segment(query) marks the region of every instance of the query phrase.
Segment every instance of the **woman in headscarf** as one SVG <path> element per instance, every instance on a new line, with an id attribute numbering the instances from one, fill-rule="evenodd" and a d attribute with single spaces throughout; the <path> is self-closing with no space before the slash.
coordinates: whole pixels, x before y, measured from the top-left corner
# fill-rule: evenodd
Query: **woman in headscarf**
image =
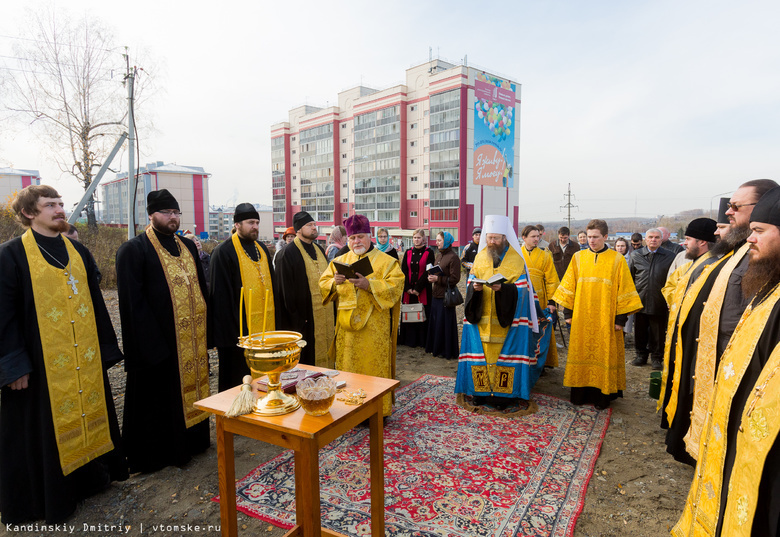
<path id="1" fill-rule="evenodd" d="M 618 237 L 615 242 L 614 248 L 616 252 L 624 256 L 627 262 L 629 259 L 631 248 L 629 242 L 626 238 L 622 237 Z M 633 331 L 633 327 L 634 315 L 629 315 L 626 323 L 623 329 L 625 334 L 631 334 Z M 628 344 L 626 341 L 626 347 Z"/>
<path id="2" fill-rule="evenodd" d="M 427 278 L 426 266 L 434 263 L 434 255 L 431 249 L 425 245 L 425 230 L 421 228 L 414 231 L 413 238 L 413 247 L 406 250 L 400 263 L 405 277 L 404 292 L 402 296 L 402 304 L 423 304 L 427 321 L 414 323 L 401 323 L 398 344 L 414 347 L 425 347 L 428 330 L 428 318 L 430 317 L 431 285 Z"/>
<path id="3" fill-rule="evenodd" d="M 339 225 L 334 227 L 330 235 L 326 249 L 326 256 L 329 262 L 333 260 L 338 254 L 338 253 L 346 244 L 345 240 L 346 236 L 346 231 L 343 225 Z"/>
<path id="4" fill-rule="evenodd" d="M 436 240 L 438 251 L 436 258 L 436 264 L 443 270 L 440 274 L 428 276 L 427 280 L 433 283 L 433 297 L 430 312 L 426 352 L 431 353 L 435 356 L 441 356 L 449 360 L 459 358 L 459 349 L 456 307 L 444 307 L 444 298 L 446 290 L 450 287 L 457 286 L 461 276 L 460 261 L 456 253 L 452 250 L 453 237 L 449 232 L 443 231 L 438 233 Z"/>
<path id="5" fill-rule="evenodd" d="M 376 245 L 377 249 L 396 259 L 399 259 L 398 254 L 395 248 L 393 247 L 392 242 L 389 237 L 389 233 L 387 228 L 381 227 L 377 229 L 377 236 Z"/>

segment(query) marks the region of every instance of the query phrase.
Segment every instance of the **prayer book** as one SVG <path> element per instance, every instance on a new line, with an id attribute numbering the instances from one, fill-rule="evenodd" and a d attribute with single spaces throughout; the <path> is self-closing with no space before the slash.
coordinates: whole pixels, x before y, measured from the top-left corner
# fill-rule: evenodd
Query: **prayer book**
<path id="1" fill-rule="evenodd" d="M 358 260 L 351 264 L 346 264 L 335 261 L 333 261 L 334 266 L 339 274 L 345 275 L 347 279 L 353 279 L 357 277 L 355 273 L 358 273 L 365 277 L 373 273 L 373 269 L 369 258 L 367 256 L 358 259 Z"/>
<path id="2" fill-rule="evenodd" d="M 502 274 L 498 273 L 493 276 L 487 280 L 476 278 L 472 280 L 474 283 L 480 283 L 484 285 L 488 285 L 491 286 L 496 284 L 500 284 L 505 282 L 508 280 Z"/>
<path id="3" fill-rule="evenodd" d="M 316 378 L 322 376 L 324 373 L 310 371 L 296 368 L 280 374 L 281 389 L 286 393 L 295 393 L 295 387 L 299 381 L 301 381 L 307 378 Z M 263 376 L 257 383 L 258 389 L 267 392 L 268 380 L 268 376 Z"/>
<path id="4" fill-rule="evenodd" d="M 443 273 L 443 272 L 442 268 L 438 265 L 436 265 L 428 264 L 426 268 L 428 275 L 438 275 Z"/>

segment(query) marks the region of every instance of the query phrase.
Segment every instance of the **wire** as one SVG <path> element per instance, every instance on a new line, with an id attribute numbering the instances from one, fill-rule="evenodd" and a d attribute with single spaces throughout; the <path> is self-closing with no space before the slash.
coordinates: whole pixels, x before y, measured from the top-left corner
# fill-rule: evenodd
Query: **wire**
<path id="1" fill-rule="evenodd" d="M 49 45 L 55 45 L 94 50 L 101 50 L 107 52 L 113 52 L 123 47 L 115 47 L 112 49 L 104 49 L 96 47 L 91 46 L 77 45 L 69 43 L 60 43 L 55 41 L 47 40 L 40 40 L 36 39 L 5 35 L 0 34 L 0 38 L 14 39 L 24 41 L 34 42 L 39 43 L 43 43 Z"/>

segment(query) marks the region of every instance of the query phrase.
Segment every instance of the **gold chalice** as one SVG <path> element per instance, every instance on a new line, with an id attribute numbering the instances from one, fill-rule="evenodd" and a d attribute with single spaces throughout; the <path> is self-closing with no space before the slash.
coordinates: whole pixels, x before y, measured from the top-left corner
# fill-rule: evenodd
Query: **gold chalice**
<path id="1" fill-rule="evenodd" d="M 284 393 L 281 389 L 280 374 L 293 368 L 298 364 L 302 347 L 306 345 L 300 333 L 289 331 L 271 331 L 262 333 L 257 333 L 239 338 L 238 346 L 244 349 L 245 357 L 253 378 L 256 379 L 264 375 L 268 375 L 268 386 L 266 395 L 258 399 L 253 413 L 266 416 L 287 414 L 299 408 L 300 404 L 298 398 Z"/>

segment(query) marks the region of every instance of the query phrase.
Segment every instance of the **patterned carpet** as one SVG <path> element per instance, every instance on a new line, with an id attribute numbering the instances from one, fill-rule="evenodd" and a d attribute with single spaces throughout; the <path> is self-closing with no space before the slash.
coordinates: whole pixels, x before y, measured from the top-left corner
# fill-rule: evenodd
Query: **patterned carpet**
<path id="1" fill-rule="evenodd" d="M 585 492 L 609 422 L 610 410 L 598 412 L 591 406 L 575 407 L 564 400 L 534 393 L 539 409 L 535 414 L 512 419 L 470 413 L 455 404 L 454 379 L 426 375 L 397 392 L 395 410 L 385 426 L 385 480 L 386 534 L 393 536 L 571 536 L 582 508 Z M 351 431 L 320 450 L 322 526 L 347 535 L 370 535 L 369 432 L 366 426 Z M 284 528 L 292 528 L 295 518 L 293 454 L 291 450 L 260 466 L 236 484 L 238 510 Z"/>

